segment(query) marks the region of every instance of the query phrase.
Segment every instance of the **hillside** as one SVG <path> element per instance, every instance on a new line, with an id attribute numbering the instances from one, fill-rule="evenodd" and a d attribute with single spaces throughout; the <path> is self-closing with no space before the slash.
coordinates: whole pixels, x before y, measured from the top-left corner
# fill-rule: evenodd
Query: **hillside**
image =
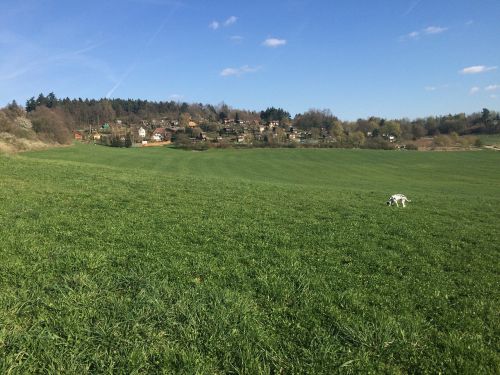
<path id="1" fill-rule="evenodd" d="M 0 195 L 5 198 L 0 206 L 0 235 L 2 239 L 0 271 L 0 372 L 122 373 L 316 373 L 496 373 L 500 368 L 499 345 L 498 290 L 500 153 L 487 151 L 436 153 L 391 152 L 362 150 L 290 149 L 215 150 L 196 152 L 167 149 L 119 149 L 88 145 L 25 153 L 14 157 L 0 157 Z M 395 192 L 405 193 L 412 201 L 406 209 L 385 206 L 385 200 Z"/>
<path id="2" fill-rule="evenodd" d="M 21 107 L 14 102 L 7 107 L 0 109 L 0 153 L 12 154 L 21 151 L 39 150 L 64 145 L 70 144 L 72 139 L 70 130 L 68 129 L 65 117 L 60 111 L 43 108 L 30 115 Z"/>

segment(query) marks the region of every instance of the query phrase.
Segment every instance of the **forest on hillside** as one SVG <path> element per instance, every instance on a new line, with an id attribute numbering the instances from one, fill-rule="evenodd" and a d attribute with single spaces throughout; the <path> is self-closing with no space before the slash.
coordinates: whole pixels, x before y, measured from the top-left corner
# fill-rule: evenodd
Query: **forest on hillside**
<path id="1" fill-rule="evenodd" d="M 270 107 L 260 112 L 233 108 L 224 103 L 217 105 L 168 101 L 152 101 L 136 99 L 82 99 L 58 98 L 53 92 L 47 95 L 41 94 L 28 100 L 23 107 L 14 101 L 0 111 L 0 133 L 62 144 L 71 142 L 73 131 L 80 129 L 97 128 L 105 123 L 114 123 L 118 121 L 126 127 L 133 127 L 143 123 L 155 123 L 155 120 L 164 119 L 177 122 L 181 128 L 186 127 L 189 121 L 195 121 L 202 129 L 216 129 L 229 120 L 238 123 L 276 123 L 279 128 L 287 129 L 291 127 L 309 132 L 312 137 L 323 137 L 327 136 L 338 139 L 364 139 L 367 135 L 375 139 L 384 136 L 391 135 L 400 139 L 418 139 L 422 137 L 452 134 L 457 135 L 468 135 L 500 133 L 500 113 L 485 108 L 480 112 L 469 114 L 462 113 L 413 119 L 386 119 L 375 116 L 354 121 L 342 121 L 329 110 L 310 109 L 293 117 L 285 109 Z"/>

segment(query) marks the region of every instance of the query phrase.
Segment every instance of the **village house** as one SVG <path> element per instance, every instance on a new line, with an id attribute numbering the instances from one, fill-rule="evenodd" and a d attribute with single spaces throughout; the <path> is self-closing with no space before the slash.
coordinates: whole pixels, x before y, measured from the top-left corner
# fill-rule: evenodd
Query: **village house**
<path id="1" fill-rule="evenodd" d="M 163 140 L 163 136 L 162 138 L 161 134 L 156 133 L 151 136 L 151 140 L 158 142 L 164 141 Z"/>
<path id="2" fill-rule="evenodd" d="M 153 132 L 151 139 L 157 142 L 159 142 L 170 141 L 171 139 L 172 133 L 166 130 L 168 129 L 165 128 L 156 128 Z"/>
<path id="3" fill-rule="evenodd" d="M 138 136 L 141 138 L 145 138 L 146 136 L 146 130 L 141 126 L 138 131 Z"/>
<path id="4" fill-rule="evenodd" d="M 83 134 L 79 131 L 73 131 L 73 137 L 75 140 L 79 140 L 79 141 L 83 140 Z"/>
<path id="5" fill-rule="evenodd" d="M 392 143 L 393 142 L 395 142 L 396 138 L 395 136 L 388 134 L 384 134 L 381 136 L 387 140 Z"/>

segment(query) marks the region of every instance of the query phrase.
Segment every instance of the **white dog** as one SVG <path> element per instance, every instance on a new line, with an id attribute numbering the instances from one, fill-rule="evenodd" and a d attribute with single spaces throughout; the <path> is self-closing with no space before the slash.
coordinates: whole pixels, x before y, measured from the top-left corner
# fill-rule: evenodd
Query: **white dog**
<path id="1" fill-rule="evenodd" d="M 399 207 L 398 201 L 402 203 L 403 207 L 405 207 L 405 202 L 411 202 L 405 195 L 401 194 L 393 194 L 386 203 L 387 205 L 391 205 L 391 207 L 394 203 Z"/>

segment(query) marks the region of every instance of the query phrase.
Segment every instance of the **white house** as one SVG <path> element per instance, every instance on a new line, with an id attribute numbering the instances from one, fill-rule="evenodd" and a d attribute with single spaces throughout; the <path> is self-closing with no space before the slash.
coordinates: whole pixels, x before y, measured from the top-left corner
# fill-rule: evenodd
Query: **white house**
<path id="1" fill-rule="evenodd" d="M 138 134 L 140 138 L 145 138 L 146 136 L 146 130 L 142 127 L 138 130 Z"/>

